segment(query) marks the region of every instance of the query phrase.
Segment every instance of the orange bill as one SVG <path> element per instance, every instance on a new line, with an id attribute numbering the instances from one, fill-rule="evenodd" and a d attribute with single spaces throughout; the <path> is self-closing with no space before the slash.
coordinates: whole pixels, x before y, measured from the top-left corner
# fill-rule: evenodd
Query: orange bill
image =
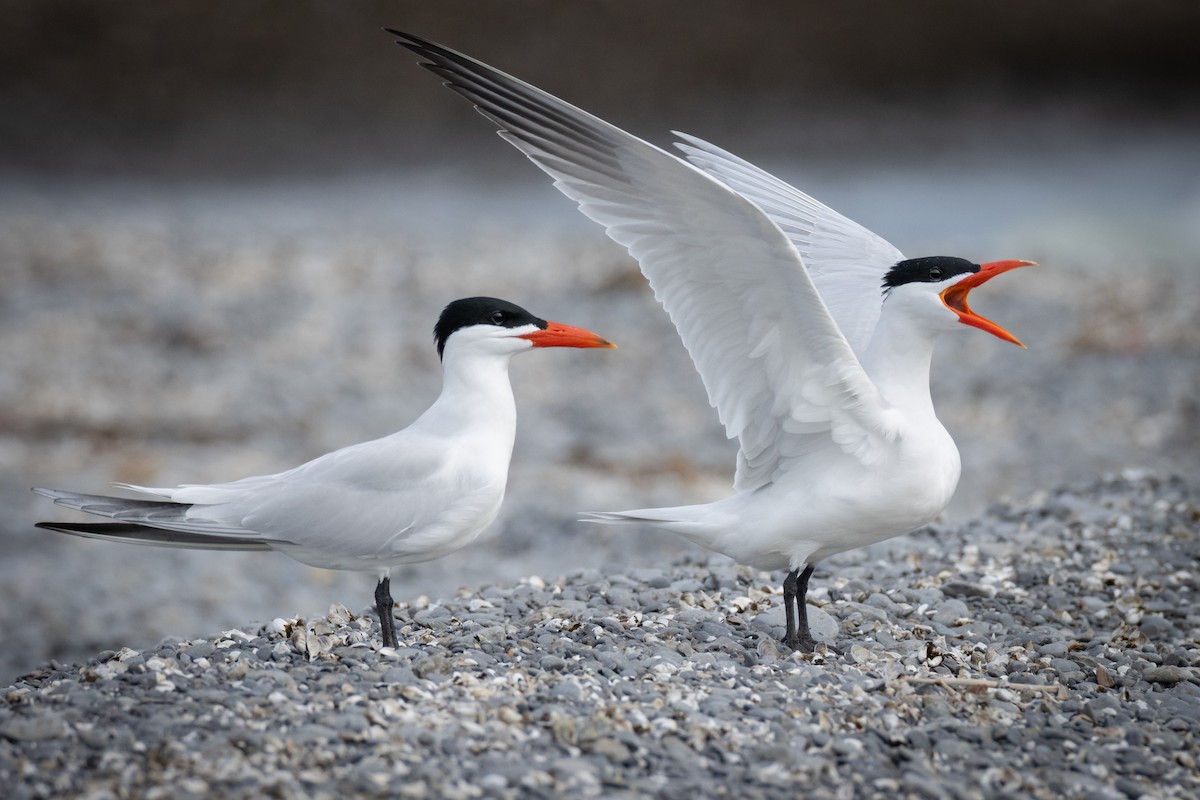
<path id="1" fill-rule="evenodd" d="M 531 341 L 534 347 L 564 347 L 587 348 L 615 348 L 616 345 L 588 330 L 555 322 L 549 321 L 545 329 L 522 335 L 518 337 Z"/>
<path id="2" fill-rule="evenodd" d="M 1034 262 L 1021 260 L 1006 260 L 982 264 L 980 270 L 942 291 L 940 296 L 944 304 L 959 316 L 960 322 L 978 328 L 1023 348 L 1026 346 L 1012 334 L 997 324 L 973 312 L 968 305 L 968 295 L 971 289 L 980 285 L 1000 274 L 1017 268 L 1038 265 Z"/>

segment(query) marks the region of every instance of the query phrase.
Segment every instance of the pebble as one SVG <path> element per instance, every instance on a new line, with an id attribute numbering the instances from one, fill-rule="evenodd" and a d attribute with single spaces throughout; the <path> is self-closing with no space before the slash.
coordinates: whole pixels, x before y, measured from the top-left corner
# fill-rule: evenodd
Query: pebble
<path id="1" fill-rule="evenodd" d="M 57 739 L 64 735 L 69 728 L 61 715 L 54 713 L 49 713 L 42 716 L 30 718 L 12 717 L 0 723 L 0 737 L 16 742 L 36 742 Z"/>
<path id="2" fill-rule="evenodd" d="M 1161 666 L 1148 669 L 1143 672 L 1143 676 L 1148 682 L 1167 685 L 1172 685 L 1195 678 L 1195 674 L 1189 669 L 1177 666 Z"/>
<path id="3" fill-rule="evenodd" d="M 902 542 L 912 561 L 852 555 L 823 562 L 814 577 L 808 610 L 819 652 L 799 655 L 782 650 L 781 578 L 713 558 L 610 576 L 591 570 L 462 593 L 445 603 L 398 603 L 401 647 L 383 651 L 371 609 L 357 616 L 336 605 L 323 620 L 274 620 L 260 630 L 230 631 L 209 639 L 104 653 L 80 665 L 48 665 L 0 690 L 0 772 L 10 797 L 119 796 L 136 786 L 146 796 L 201 796 L 215 787 L 234 787 L 240 796 L 491 797 L 781 796 L 802 784 L 804 797 L 1192 797 L 1200 795 L 1200 685 L 1194 632 L 1199 626 L 1200 496 L 1180 479 L 1111 478 L 1087 488 L 1055 490 L 1032 502 L 997 506 L 981 519 Z M 1170 613 L 1145 614 L 1146 604 L 1168 595 L 1176 600 Z M 1107 569 L 1114 552 L 1138 568 L 1130 573 Z"/>

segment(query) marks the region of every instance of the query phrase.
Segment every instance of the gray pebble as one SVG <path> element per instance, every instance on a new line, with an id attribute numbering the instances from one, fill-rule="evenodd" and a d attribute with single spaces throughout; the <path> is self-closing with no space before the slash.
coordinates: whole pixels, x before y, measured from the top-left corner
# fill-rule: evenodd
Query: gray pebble
<path id="1" fill-rule="evenodd" d="M 61 714 L 51 712 L 35 717 L 13 717 L 0 721 L 0 737 L 16 742 L 35 742 L 58 739 L 67 732 L 68 727 Z"/>
<path id="2" fill-rule="evenodd" d="M 53 763 L 60 794 L 116 796 L 119 774 L 146 783 L 150 755 L 159 781 L 180 796 L 202 796 L 206 786 L 236 787 L 247 796 L 563 797 L 706 796 L 770 797 L 794 790 L 800 774 L 807 796 L 1036 797 L 1190 797 L 1199 756 L 1194 727 L 1200 715 L 1200 653 L 1184 632 L 1198 628 L 1200 612 L 1185 601 L 1198 588 L 1186 569 L 1200 557 L 1194 536 L 1163 532 L 1194 525 L 1195 496 L 1178 482 L 1120 481 L 1052 494 L 1042 506 L 1001 506 L 974 523 L 884 544 L 921 557 L 916 573 L 900 558 L 831 559 L 814 580 L 808 611 L 816 637 L 841 649 L 794 655 L 782 649 L 781 577 L 727 564 L 686 563 L 619 574 L 581 568 L 553 582 L 490 587 L 418 609 L 397 605 L 403 646 L 385 655 L 344 615 L 330 615 L 326 648 L 307 654 L 266 629 L 226 638 L 103 655 L 82 666 L 50 665 L 0 692 L 0 774 L 16 774 L 18 763 Z M 1124 623 L 1136 587 L 1119 573 L 1098 573 L 1093 565 L 1118 545 L 1141 581 L 1165 587 L 1146 601 L 1166 604 L 1134 626 Z M 1082 775 L 1060 769 L 1067 762 L 1104 766 Z M 967 546 L 995 561 L 964 558 Z M 1058 514 L 1092 522 L 1066 525 Z M 956 578 L 931 587 L 945 573 Z"/>
<path id="3" fill-rule="evenodd" d="M 1067 642 L 1061 641 L 1052 641 L 1038 647 L 1037 652 L 1041 655 L 1053 658 L 1061 658 L 1066 656 L 1068 652 L 1068 646 Z"/>
<path id="4" fill-rule="evenodd" d="M 944 625 L 953 625 L 957 624 L 959 620 L 966 620 L 969 616 L 969 609 L 964 601 L 957 599 L 944 599 L 938 605 L 934 617 L 934 621 Z"/>
<path id="5" fill-rule="evenodd" d="M 946 597 L 957 598 L 990 598 L 995 596 L 996 590 L 992 587 L 959 580 L 945 582 L 941 587 L 941 591 Z"/>
<path id="6" fill-rule="evenodd" d="M 1196 676 L 1189 668 L 1174 666 L 1161 666 L 1148 669 L 1143 672 L 1143 677 L 1149 682 L 1167 685 L 1171 685 L 1192 679 Z"/>

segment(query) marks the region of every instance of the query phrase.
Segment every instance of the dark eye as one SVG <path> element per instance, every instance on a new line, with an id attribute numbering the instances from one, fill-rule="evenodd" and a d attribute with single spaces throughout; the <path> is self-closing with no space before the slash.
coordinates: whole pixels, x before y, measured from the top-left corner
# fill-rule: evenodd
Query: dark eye
<path id="1" fill-rule="evenodd" d="M 934 266 L 929 269 L 929 277 L 933 280 L 939 280 L 943 277 L 943 272 L 941 268 L 937 266 Z"/>
<path id="2" fill-rule="evenodd" d="M 503 323 L 506 318 L 504 312 L 497 310 L 492 312 L 490 318 L 493 323 L 498 325 Z"/>

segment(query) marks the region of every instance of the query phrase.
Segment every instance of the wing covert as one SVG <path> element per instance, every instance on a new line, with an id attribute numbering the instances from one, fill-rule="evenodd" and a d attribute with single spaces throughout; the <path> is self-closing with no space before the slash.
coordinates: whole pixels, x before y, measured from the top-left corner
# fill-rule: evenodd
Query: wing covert
<path id="1" fill-rule="evenodd" d="M 674 131 L 684 142 L 676 144 L 690 162 L 755 204 L 773 221 L 795 246 L 830 313 L 856 354 L 862 357 L 878 320 L 883 300 L 881 285 L 886 272 L 904 257 L 899 250 L 882 238 L 803 192 L 739 157 L 697 137 Z"/>

